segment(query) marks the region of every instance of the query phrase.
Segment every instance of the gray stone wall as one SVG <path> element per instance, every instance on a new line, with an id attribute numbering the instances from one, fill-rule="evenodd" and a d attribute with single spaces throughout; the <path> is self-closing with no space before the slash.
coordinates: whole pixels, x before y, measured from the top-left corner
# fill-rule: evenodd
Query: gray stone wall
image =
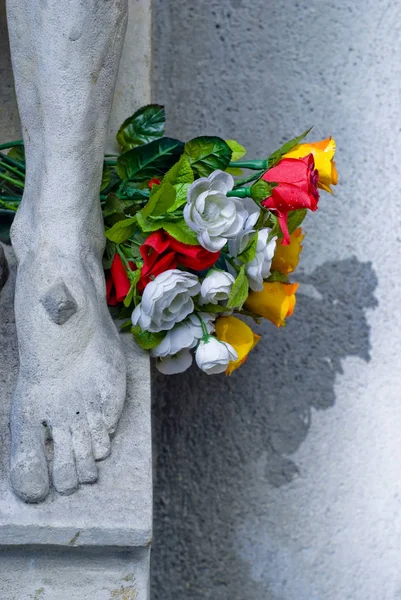
<path id="1" fill-rule="evenodd" d="M 204 133 L 236 138 L 248 148 L 250 157 L 259 157 L 313 124 L 312 140 L 333 134 L 337 140 L 340 181 L 333 197 L 322 193 L 319 211 L 307 218 L 302 263 L 296 278 L 302 282 L 296 312 L 284 331 L 267 324 L 257 329 L 264 337 L 242 369 L 230 376 L 208 377 L 196 370 L 166 379 L 154 372 L 154 439 L 156 470 L 155 509 L 155 541 L 153 553 L 153 600 L 392 600 L 401 599 L 401 575 L 399 566 L 401 494 L 400 309 L 401 266 L 398 259 L 401 243 L 400 196 L 401 116 L 401 8 L 397 2 L 246 0 L 177 1 L 154 0 L 154 100 L 166 104 L 170 135 L 185 139 Z"/>

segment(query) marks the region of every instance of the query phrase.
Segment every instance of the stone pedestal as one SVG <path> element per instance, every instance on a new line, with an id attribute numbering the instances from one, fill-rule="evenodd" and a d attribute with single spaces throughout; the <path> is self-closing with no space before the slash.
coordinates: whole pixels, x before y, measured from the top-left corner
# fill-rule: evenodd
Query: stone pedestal
<path id="1" fill-rule="evenodd" d="M 149 560 L 152 529 L 152 492 L 149 359 L 146 354 L 138 349 L 129 335 L 122 335 L 128 370 L 128 392 L 125 408 L 113 440 L 111 457 L 99 464 L 99 481 L 94 485 L 83 486 L 72 496 L 60 496 L 53 490 L 43 504 L 26 505 L 12 493 L 8 478 L 9 462 L 9 408 L 18 368 L 18 353 L 13 310 L 13 299 L 15 275 L 15 261 L 10 247 L 5 247 L 11 275 L 0 293 L 0 599 L 5 600 L 70 600 L 95 599 L 147 600 L 149 596 Z M 150 101 L 150 2 L 146 0 L 131 1 L 131 12 L 110 125 L 110 148 L 120 122 L 140 106 Z M 0 88 L 0 104 L 3 117 L 0 127 L 0 140 L 4 142 L 20 136 L 12 84 L 12 74 L 4 36 L 2 35 L 0 72 L 5 75 Z M 0 7 L 0 31 L 6 32 L 5 11 Z M 50 443 L 48 448 L 50 463 L 52 448 Z"/>

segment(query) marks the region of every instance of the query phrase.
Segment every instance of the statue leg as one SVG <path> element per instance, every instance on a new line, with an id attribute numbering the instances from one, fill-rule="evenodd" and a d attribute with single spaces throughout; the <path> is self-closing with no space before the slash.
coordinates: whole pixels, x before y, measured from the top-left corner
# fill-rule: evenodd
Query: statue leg
<path id="1" fill-rule="evenodd" d="M 109 116 L 127 19 L 127 1 L 121 0 L 8 0 L 7 10 L 12 60 L 25 145 L 27 174 L 24 196 L 12 229 L 12 241 L 18 261 L 15 308 L 20 358 L 20 370 L 11 413 L 11 483 L 16 493 L 27 502 L 38 502 L 45 498 L 49 490 L 48 467 L 45 452 L 45 437 L 50 434 L 54 442 L 52 482 L 58 493 L 72 493 L 80 483 L 94 483 L 97 478 L 96 460 L 104 459 L 110 451 L 109 436 L 115 429 L 123 407 L 126 389 L 126 366 L 117 331 L 106 306 L 104 277 L 101 262 L 105 242 L 99 199 L 99 191 Z"/>

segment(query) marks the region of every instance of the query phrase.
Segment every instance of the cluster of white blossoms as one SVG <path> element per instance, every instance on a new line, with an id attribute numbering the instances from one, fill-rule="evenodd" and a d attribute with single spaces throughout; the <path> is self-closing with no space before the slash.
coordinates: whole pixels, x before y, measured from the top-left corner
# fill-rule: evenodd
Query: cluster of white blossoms
<path id="1" fill-rule="evenodd" d="M 256 225 L 261 211 L 252 199 L 226 196 L 234 187 L 233 176 L 218 169 L 206 178 L 197 179 L 188 189 L 184 217 L 187 224 L 196 234 L 200 245 L 210 252 L 218 252 L 226 246 L 234 264 L 226 263 L 227 272 L 213 267 L 200 282 L 197 275 L 177 269 L 170 269 L 160 274 L 146 286 L 141 301 L 134 310 L 132 316 L 133 325 L 152 333 L 167 331 L 162 341 L 151 350 L 151 355 L 157 358 L 157 369 L 165 374 L 179 373 L 187 369 L 193 362 L 191 351 L 196 348 L 195 355 L 196 363 L 205 373 L 213 374 L 225 371 L 229 363 L 238 359 L 237 353 L 231 345 L 213 336 L 214 322 L 218 312 L 203 312 L 203 306 L 207 311 L 207 305 L 226 306 L 238 273 L 234 265 L 241 265 L 240 256 L 257 235 L 254 257 L 245 264 L 245 271 L 251 291 L 263 290 L 263 280 L 268 277 L 276 243 L 276 236 L 269 240 L 270 229 L 266 228 L 256 231 Z M 232 312 L 228 308 L 226 315 Z"/>
<path id="2" fill-rule="evenodd" d="M 208 178 L 199 178 L 188 188 L 187 203 L 184 209 L 184 217 L 187 224 L 197 235 L 200 245 L 211 252 L 216 252 L 222 249 L 229 239 L 233 239 L 240 234 L 248 215 L 241 199 L 234 197 L 227 197 L 227 193 L 234 188 L 234 179 L 230 174 L 216 169 Z"/>

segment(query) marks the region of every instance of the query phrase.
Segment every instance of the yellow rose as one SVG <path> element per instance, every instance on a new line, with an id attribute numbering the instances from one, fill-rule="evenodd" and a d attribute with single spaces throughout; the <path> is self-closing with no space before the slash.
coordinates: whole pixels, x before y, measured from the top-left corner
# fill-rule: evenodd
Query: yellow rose
<path id="1" fill-rule="evenodd" d="M 251 291 L 245 303 L 244 308 L 269 320 L 278 327 L 285 326 L 285 319 L 293 314 L 296 302 L 295 292 L 300 284 L 293 284 L 277 282 L 266 282 L 263 284 L 264 288 L 261 292 L 255 292 Z"/>
<path id="2" fill-rule="evenodd" d="M 235 350 L 238 356 L 238 360 L 229 362 L 225 375 L 229 375 L 244 363 L 249 353 L 256 345 L 259 341 L 261 336 L 256 335 L 247 324 L 235 317 L 231 316 L 217 318 L 215 326 L 215 332 L 218 339 L 223 342 L 229 343 Z"/>
<path id="3" fill-rule="evenodd" d="M 319 178 L 318 187 L 328 192 L 333 193 L 329 185 L 336 185 L 338 182 L 338 176 L 336 168 L 336 164 L 333 159 L 336 151 L 336 144 L 334 139 L 330 137 L 319 142 L 311 143 L 305 143 L 297 145 L 282 158 L 301 158 L 311 153 L 313 154 L 315 162 L 315 167 L 319 173 Z"/>
<path id="4" fill-rule="evenodd" d="M 305 236 L 302 232 L 302 228 L 298 228 L 291 234 L 289 245 L 282 245 L 281 240 L 277 240 L 276 247 L 271 266 L 271 271 L 279 271 L 279 272 L 287 275 L 295 270 L 298 264 L 300 255 L 303 247 L 301 244 Z"/>

